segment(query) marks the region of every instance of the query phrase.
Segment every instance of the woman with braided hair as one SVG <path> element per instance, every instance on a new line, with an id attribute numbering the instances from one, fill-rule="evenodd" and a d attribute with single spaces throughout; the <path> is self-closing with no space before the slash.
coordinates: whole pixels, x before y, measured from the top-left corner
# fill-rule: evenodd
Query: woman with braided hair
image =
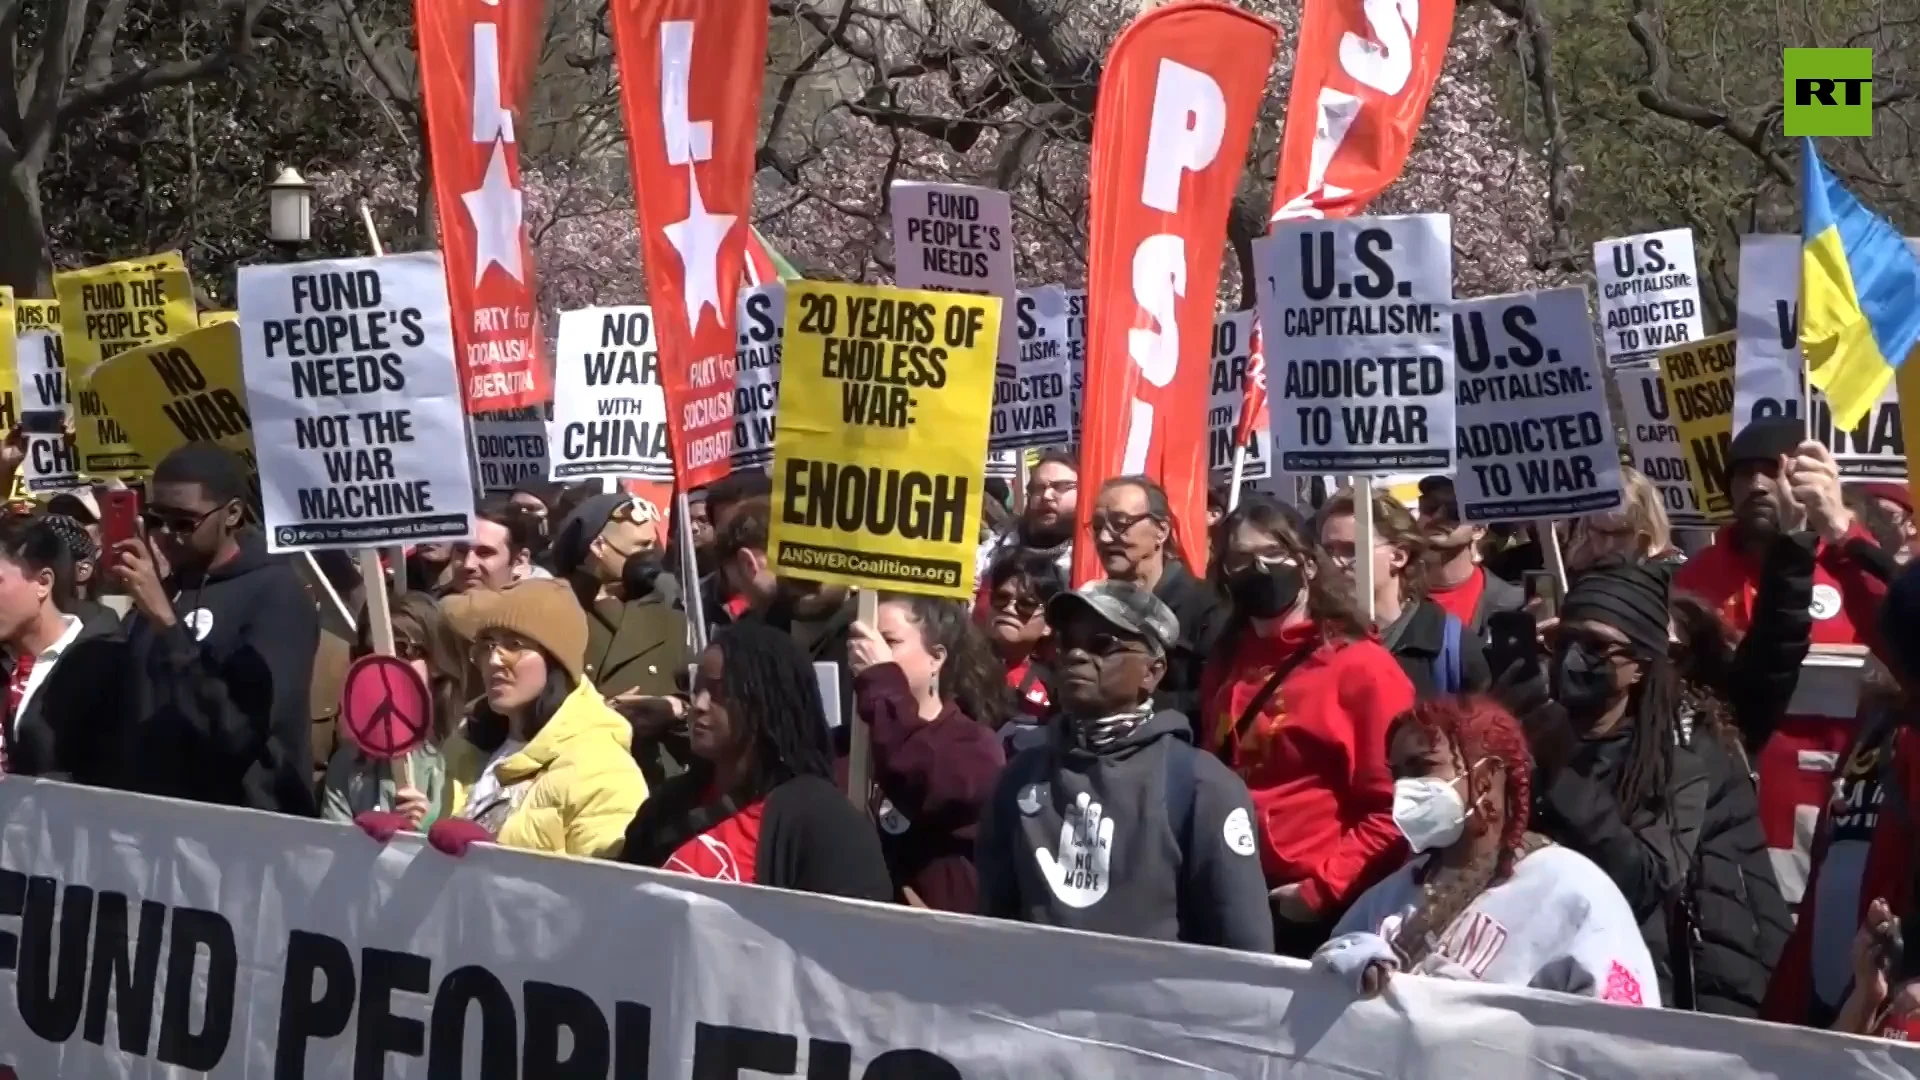
<path id="1" fill-rule="evenodd" d="M 1632 910 L 1605 872 L 1588 859 L 1528 830 L 1533 762 L 1519 721 L 1490 699 L 1475 697 L 1424 701 L 1395 720 L 1389 732 L 1388 758 L 1395 779 L 1393 818 L 1416 858 L 1359 897 L 1314 959 L 1315 966 L 1353 980 L 1366 996 L 1380 993 L 1392 972 L 1408 972 L 1571 993 L 1621 1004 L 1658 1006 L 1655 969 Z"/>

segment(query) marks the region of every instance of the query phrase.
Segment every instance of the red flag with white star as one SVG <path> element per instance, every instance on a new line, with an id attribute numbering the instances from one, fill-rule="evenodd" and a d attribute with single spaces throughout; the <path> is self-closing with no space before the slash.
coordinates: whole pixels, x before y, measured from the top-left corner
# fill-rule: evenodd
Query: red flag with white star
<path id="1" fill-rule="evenodd" d="M 464 402 L 468 413 L 527 407 L 551 399 L 551 379 L 541 357 L 536 282 L 521 190 L 517 140 L 541 29 L 541 0 L 418 0 L 416 9 L 421 77 L 436 204 Z"/>
<path id="2" fill-rule="evenodd" d="M 650 303 L 659 337 L 661 382 L 667 401 L 677 483 L 682 491 L 713 482 L 729 473 L 732 453 L 736 299 L 747 263 L 760 98 L 766 53 L 768 10 L 764 0 L 611 0 L 610 12 L 621 86 Z"/>

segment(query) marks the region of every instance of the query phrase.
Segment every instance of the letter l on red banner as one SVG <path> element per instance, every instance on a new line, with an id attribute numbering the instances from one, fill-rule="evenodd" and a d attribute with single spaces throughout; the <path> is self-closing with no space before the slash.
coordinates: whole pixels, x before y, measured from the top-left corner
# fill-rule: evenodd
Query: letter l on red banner
<path id="1" fill-rule="evenodd" d="M 468 414 L 538 405 L 551 399 L 551 378 L 541 356 L 536 277 L 525 218 L 516 129 L 529 86 L 542 17 L 541 0 L 417 0 L 416 13 L 421 80 L 431 166 L 462 394 Z"/>
<path id="2" fill-rule="evenodd" d="M 722 478 L 730 471 L 732 450 L 736 303 L 751 239 L 752 185 L 769 16 L 765 0 L 611 0 L 612 20 L 649 297 L 660 338 L 660 370 L 672 437 L 676 480 L 682 493 Z"/>
<path id="3" fill-rule="evenodd" d="M 1228 217 L 1279 36 L 1277 28 L 1241 10 L 1210 0 L 1181 0 L 1141 15 L 1114 42 L 1100 81 L 1090 165 L 1089 325 L 1081 440 L 1081 487 L 1092 492 L 1115 475 L 1146 473 L 1165 488 L 1172 505 L 1175 535 L 1187 564 L 1203 574 L 1209 556 L 1205 514 L 1208 474 L 1206 434 L 1215 303 Z M 1099 576 L 1099 558 L 1088 532 L 1096 499 L 1082 498 L 1072 576 L 1077 584 Z"/>

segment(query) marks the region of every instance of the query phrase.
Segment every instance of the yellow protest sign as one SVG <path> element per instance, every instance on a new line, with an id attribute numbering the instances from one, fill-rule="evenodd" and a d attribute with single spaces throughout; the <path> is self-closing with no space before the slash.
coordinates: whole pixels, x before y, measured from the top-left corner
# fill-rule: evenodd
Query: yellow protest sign
<path id="1" fill-rule="evenodd" d="M 202 328 L 209 326 L 237 322 L 238 316 L 236 311 L 201 311 L 199 315 L 199 324 Z"/>
<path id="2" fill-rule="evenodd" d="M 125 433 L 88 386 L 91 372 L 103 361 L 135 347 L 188 332 L 199 325 L 190 281 L 182 255 L 176 251 L 153 256 L 54 274 L 54 288 L 60 304 L 67 375 L 72 382 L 77 404 L 76 437 L 83 472 L 95 475 L 132 475 L 143 471 L 149 466 L 129 443 Z"/>
<path id="3" fill-rule="evenodd" d="M 243 383 L 238 323 L 219 324 L 124 352 L 104 362 L 94 371 L 92 386 L 143 457 L 154 463 L 187 442 L 214 442 L 242 456 L 257 472 L 251 422 Z"/>
<path id="4" fill-rule="evenodd" d="M 778 433 L 774 459 L 775 504 L 768 552 L 775 573 L 796 578 L 968 599 L 972 597 L 1001 309 L 998 297 L 797 281 L 788 286 Z"/>
<path id="5" fill-rule="evenodd" d="M 18 390 L 19 386 L 16 346 L 17 323 L 14 290 L 7 286 L 0 286 L 0 417 L 4 418 L 3 428 L 11 429 L 19 414 Z"/>
<path id="6" fill-rule="evenodd" d="M 1731 513 L 1731 500 L 1724 486 L 1732 436 L 1734 408 L 1735 333 L 1729 332 L 1661 351 L 1659 357 L 1671 419 L 1690 467 L 1691 481 L 1696 497 L 1708 518 L 1723 518 Z"/>

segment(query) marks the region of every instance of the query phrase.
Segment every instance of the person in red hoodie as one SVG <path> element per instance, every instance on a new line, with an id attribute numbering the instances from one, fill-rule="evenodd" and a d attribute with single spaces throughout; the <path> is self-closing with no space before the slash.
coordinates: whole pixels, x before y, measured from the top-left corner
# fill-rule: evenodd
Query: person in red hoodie
<path id="1" fill-rule="evenodd" d="M 1408 852 L 1392 819 L 1393 779 L 1387 761 L 1387 731 L 1393 719 L 1414 705 L 1414 688 L 1395 658 L 1378 642 L 1356 606 L 1350 578 L 1337 570 L 1313 540 L 1312 529 L 1292 508 L 1256 494 L 1221 521 L 1217 580 L 1233 601 L 1232 617 L 1202 676 L 1202 729 L 1208 742 L 1246 783 L 1254 799 L 1263 866 L 1272 895 L 1277 952 L 1309 958 L 1353 900 L 1404 862 Z"/>
<path id="2" fill-rule="evenodd" d="M 996 728 L 1006 704 L 1003 675 L 965 607 L 958 602 L 923 596 L 887 596 L 879 603 L 875 627 L 856 621 L 850 628 L 849 655 L 857 710 L 871 731 L 873 778 L 880 793 L 873 808 L 888 866 L 901 899 L 915 906 L 965 913 L 978 911 L 979 902 L 973 852 L 981 810 L 1006 759 Z"/>
<path id="3" fill-rule="evenodd" d="M 1724 486 L 1733 504 L 1734 520 L 1718 532 L 1713 543 L 1678 569 L 1674 581 L 1674 592 L 1691 594 L 1715 610 L 1736 632 L 1745 633 L 1751 625 L 1765 553 L 1775 536 L 1794 530 L 1801 515 L 1817 539 L 1811 604 L 1813 646 L 1870 644 L 1883 585 L 1863 564 L 1861 554 L 1878 548 L 1845 505 L 1837 464 L 1825 444 L 1805 439 L 1801 422 L 1788 416 L 1753 420 L 1731 441 Z M 1855 717 L 1789 714 L 1755 755 L 1762 821 L 1784 899 L 1797 906 L 1806 889 L 1811 829 L 1826 803 L 1835 768 L 1854 738 Z"/>

